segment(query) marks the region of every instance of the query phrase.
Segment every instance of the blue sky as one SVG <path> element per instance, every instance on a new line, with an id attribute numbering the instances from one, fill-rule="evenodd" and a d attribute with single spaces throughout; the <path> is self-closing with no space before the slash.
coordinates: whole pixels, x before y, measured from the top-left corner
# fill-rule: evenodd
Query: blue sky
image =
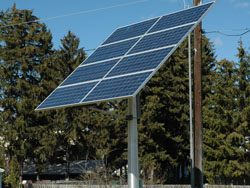
<path id="1" fill-rule="evenodd" d="M 70 30 L 80 38 L 81 42 L 81 47 L 85 47 L 85 49 L 91 49 L 96 48 L 118 27 L 151 18 L 166 14 L 183 9 L 184 8 L 184 4 L 192 6 L 192 0 L 35 0 L 2 0 L 0 10 L 5 11 L 9 8 L 11 8 L 15 1 L 17 9 L 25 9 L 34 10 L 34 14 L 42 20 L 52 32 L 54 47 L 57 49 L 60 44 L 60 39 Z M 217 0 L 216 4 L 213 8 L 203 20 L 203 29 L 208 32 L 211 31 L 221 31 L 228 34 L 237 34 L 242 33 L 247 30 L 238 30 L 243 29 L 250 28 L 250 0 Z M 232 60 L 237 61 L 237 56 L 236 58 L 238 43 L 240 37 L 227 37 L 217 33 L 214 34 L 206 34 L 214 44 L 218 61 L 219 60 L 225 58 Z M 243 36 L 242 37 L 243 43 L 246 48 L 250 48 L 250 32 Z M 209 0 L 203 0 L 203 4 L 211 1 Z M 58 16 L 64 16 L 53 19 L 46 19 L 49 18 L 56 17 Z M 80 13 L 74 15 L 68 16 L 73 13 Z M 116 7 L 114 8 L 104 9 L 107 7 Z M 123 4 L 125 6 L 119 6 Z"/>

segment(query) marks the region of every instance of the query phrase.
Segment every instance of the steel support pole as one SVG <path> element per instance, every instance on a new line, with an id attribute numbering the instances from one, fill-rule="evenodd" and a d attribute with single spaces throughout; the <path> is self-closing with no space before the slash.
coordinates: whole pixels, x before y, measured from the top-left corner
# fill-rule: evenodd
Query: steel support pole
<path id="1" fill-rule="evenodd" d="M 188 52 L 189 70 L 189 104 L 190 110 L 189 108 L 190 126 L 190 164 L 191 168 L 190 170 L 191 174 L 190 179 L 191 184 L 191 188 L 194 188 L 194 154 L 193 139 L 194 141 L 193 134 L 193 116 L 192 99 L 192 72 L 191 55 L 191 36 L 189 33 L 188 38 Z"/>
<path id="2" fill-rule="evenodd" d="M 201 46 L 202 38 L 202 27 L 201 23 L 195 28 L 194 33 L 194 46 L 195 50 L 194 65 L 194 122 L 195 126 L 194 143 L 194 161 L 195 183 L 195 187 L 198 188 L 203 188 L 203 137 L 203 133 L 202 128 L 203 130 L 202 121 L 202 90 L 201 86 L 202 80 L 202 44 Z M 199 4 L 203 1 L 199 0 L 194 0 L 194 6 L 200 5 Z"/>
<path id="3" fill-rule="evenodd" d="M 128 188 L 139 188 L 139 172 L 138 165 L 139 167 L 138 158 L 138 139 L 137 120 L 137 104 L 136 97 L 132 97 L 128 99 L 128 111 L 129 115 L 132 115 L 132 120 L 129 120 L 128 123 Z"/>

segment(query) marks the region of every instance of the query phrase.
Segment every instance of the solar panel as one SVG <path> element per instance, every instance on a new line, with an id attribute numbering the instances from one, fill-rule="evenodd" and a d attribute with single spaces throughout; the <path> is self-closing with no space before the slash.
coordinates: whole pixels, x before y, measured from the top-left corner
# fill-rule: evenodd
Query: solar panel
<path id="1" fill-rule="evenodd" d="M 85 98 L 82 102 L 87 102 L 91 101 L 91 102 L 103 100 L 109 100 L 109 99 L 125 97 L 133 95 L 134 91 L 139 87 L 152 72 L 152 71 L 144 73 L 143 73 L 125 76 L 112 78 L 106 79 L 101 81 L 99 85 Z"/>
<path id="2" fill-rule="evenodd" d="M 205 4 L 204 5 L 193 8 L 188 9 L 171 14 L 164 16 L 161 19 L 149 32 L 149 33 L 165 29 L 172 28 L 178 26 L 183 25 L 187 23 L 197 22 L 210 7 L 213 3 L 212 1 L 211 3 Z"/>
<path id="3" fill-rule="evenodd" d="M 187 36 L 197 25 L 209 10 L 213 6 L 215 2 L 205 4 L 194 7 L 170 14 L 151 19 L 141 22 L 118 28 L 72 73 L 35 109 L 40 110 L 86 104 L 104 101 L 131 97 L 136 95 L 145 85 L 149 80 L 161 66 L 170 56 Z"/>
<path id="4" fill-rule="evenodd" d="M 171 47 L 169 48 L 167 48 L 150 52 L 146 53 L 129 56 L 126 57 L 122 59 L 119 63 L 107 76 L 108 77 L 116 76 L 121 75 L 127 74 L 135 72 L 138 72 L 146 70 L 155 69 L 166 55 L 167 54 L 174 48 Z"/>
<path id="5" fill-rule="evenodd" d="M 95 64 L 88 64 L 85 66 L 80 66 L 66 79 L 65 80 L 61 85 L 62 86 L 73 84 L 75 84 L 92 80 L 95 80 L 103 78 L 106 73 L 117 63 L 119 59 L 115 59 L 117 60 L 112 60 L 99 63 Z"/>
<path id="6" fill-rule="evenodd" d="M 110 59 L 123 56 L 138 40 L 140 38 L 135 38 L 137 39 L 133 39 L 117 43 L 104 46 L 99 47 L 87 60 L 82 63 L 83 64 L 91 63 L 104 60 Z"/>
<path id="7" fill-rule="evenodd" d="M 129 53 L 129 54 L 136 53 L 152 49 L 164 47 L 172 45 L 176 45 L 183 37 L 194 25 L 195 24 L 190 24 L 192 25 L 189 25 L 181 27 L 174 29 L 169 30 L 160 32 L 153 34 L 147 35 L 142 38 Z"/>
<path id="8" fill-rule="evenodd" d="M 131 25 L 120 28 L 115 31 L 103 44 L 113 43 L 114 42 L 130 38 L 138 36 L 145 34 L 145 33 L 157 20 L 157 18 L 136 24 Z"/>
<path id="9" fill-rule="evenodd" d="M 53 91 L 49 97 L 38 107 L 38 109 L 43 108 L 51 108 L 57 106 L 65 106 L 79 104 L 84 96 L 98 83 L 96 82 L 93 82 L 84 84 L 78 85 L 74 85 L 70 87 L 60 87 Z"/>

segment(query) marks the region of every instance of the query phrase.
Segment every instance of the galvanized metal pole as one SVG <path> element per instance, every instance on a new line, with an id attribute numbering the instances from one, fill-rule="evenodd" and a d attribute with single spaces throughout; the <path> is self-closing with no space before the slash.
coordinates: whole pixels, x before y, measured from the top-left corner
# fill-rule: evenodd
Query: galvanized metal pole
<path id="1" fill-rule="evenodd" d="M 196 28 L 194 31 L 194 46 L 195 50 L 194 65 L 194 114 L 195 132 L 194 141 L 195 139 L 194 148 L 194 161 L 195 183 L 195 187 L 199 188 L 203 188 L 203 163 L 202 159 L 203 149 L 203 133 L 202 128 L 203 130 L 202 121 L 202 90 L 201 85 L 202 81 L 202 53 L 201 49 L 202 35 L 202 27 L 201 22 Z M 199 4 L 203 1 L 199 0 L 194 0 L 194 6 L 200 5 Z"/>
<path id="2" fill-rule="evenodd" d="M 137 120 L 137 104 L 136 97 L 132 97 L 128 99 L 128 106 L 129 116 L 133 115 L 132 116 L 132 120 L 129 120 L 128 123 L 128 188 L 139 188 L 139 170 L 138 165 L 139 167 L 138 158 L 138 139 Z"/>
<path id="3" fill-rule="evenodd" d="M 189 104 L 190 110 L 189 108 L 190 125 L 190 155 L 191 175 L 190 179 L 191 183 L 191 188 L 194 188 L 194 155 L 193 138 L 193 114 L 192 109 L 193 111 L 192 104 L 192 72 L 191 55 L 191 36 L 189 33 L 188 38 L 188 52 L 189 70 Z"/>

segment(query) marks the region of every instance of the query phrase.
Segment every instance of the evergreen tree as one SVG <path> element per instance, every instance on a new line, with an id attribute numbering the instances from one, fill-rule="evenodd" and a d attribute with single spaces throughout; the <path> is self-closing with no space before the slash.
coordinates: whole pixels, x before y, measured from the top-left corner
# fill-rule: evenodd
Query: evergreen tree
<path id="1" fill-rule="evenodd" d="M 241 41 L 238 50 L 239 64 L 225 60 L 216 63 L 216 72 L 213 78 L 212 92 L 205 98 L 205 105 L 203 110 L 204 114 L 204 169 L 206 178 L 209 183 L 232 184 L 246 184 L 249 180 L 249 145 L 248 139 L 249 131 L 249 113 L 249 81 L 250 71 L 249 56 L 246 51 L 242 46 L 242 42 Z"/>
<path id="2" fill-rule="evenodd" d="M 52 128 L 51 137 L 53 134 L 56 139 L 56 148 L 51 158 L 50 157 L 50 162 L 55 163 L 59 163 L 66 162 L 69 168 L 70 161 L 78 159 L 72 156 L 74 150 L 74 155 L 78 156 L 80 155 L 76 153 L 82 153 L 82 149 L 78 148 L 85 142 L 82 135 L 82 130 L 84 130 L 84 125 L 80 123 L 87 111 L 80 107 L 73 108 L 69 108 L 56 110 L 53 123 L 54 128 Z M 85 54 L 83 48 L 79 48 L 79 44 L 80 42 L 79 38 L 74 35 L 70 30 L 68 33 L 61 41 L 61 45 L 58 50 L 55 50 L 54 52 L 52 61 L 54 62 L 52 69 L 55 72 L 53 76 L 57 79 L 53 79 L 54 83 L 58 85 L 79 65 L 82 63 L 85 58 Z M 47 140 L 45 140 L 41 146 L 46 145 Z M 69 170 L 67 176 L 69 178 Z M 76 152 L 79 150 L 81 152 Z M 64 157 L 66 160 L 64 161 Z"/>
<path id="3" fill-rule="evenodd" d="M 248 52 L 244 49 L 242 41 L 240 40 L 238 50 L 238 54 L 237 54 L 239 61 L 237 65 L 239 66 L 237 73 L 238 79 L 236 83 L 238 91 L 237 103 L 238 107 L 237 112 L 236 122 L 234 126 L 235 132 L 230 135 L 230 142 L 237 152 L 237 162 L 232 162 L 233 176 L 234 183 L 241 183 L 241 182 L 245 184 L 247 180 L 250 182 L 250 168 L 245 168 L 250 166 L 249 140 L 250 132 L 250 57 Z M 236 182 L 235 179 L 241 180 Z"/>
<path id="4" fill-rule="evenodd" d="M 146 179 L 157 177 L 161 182 L 176 183 L 182 181 L 179 176 L 180 168 L 184 176 L 183 167 L 189 165 L 189 99 L 188 68 L 188 64 L 187 39 L 176 51 L 150 81 L 142 93 L 142 116 L 140 119 L 139 134 L 140 144 L 140 159 L 142 168 Z M 203 79 L 206 83 L 211 85 L 210 82 L 212 75 L 215 58 L 212 47 L 207 39 L 203 36 L 203 43 L 202 47 L 203 51 Z M 209 86 L 204 87 L 204 96 L 206 96 L 209 91 Z M 152 177 L 147 177 L 148 175 Z"/>
<path id="5" fill-rule="evenodd" d="M 13 8 L 9 9 L 5 12 L 0 12 L 0 73 L 1 77 L 0 81 L 1 89 L 1 93 L 0 108 L 3 109 L 0 114 L 0 119 L 4 138 L 4 142 L 9 144 L 7 149 L 7 153 L 10 158 L 16 157 L 19 163 L 20 175 L 21 175 L 24 160 L 33 154 L 34 149 L 39 141 L 37 141 L 38 128 L 42 125 L 47 125 L 48 123 L 46 116 L 42 113 L 36 113 L 34 110 L 51 89 L 51 84 L 46 85 L 46 89 L 41 81 L 42 78 L 44 83 L 46 79 L 46 75 L 54 75 L 49 70 L 49 66 L 46 62 L 47 58 L 52 52 L 51 34 L 47 29 L 45 25 L 37 22 L 38 18 L 34 16 L 32 11 L 26 10 L 17 10 L 14 3 Z M 50 82 L 51 78 L 46 80 Z"/>
<path id="6" fill-rule="evenodd" d="M 114 161 L 119 161 L 118 155 L 124 155 L 124 148 L 119 145 L 121 139 L 123 144 L 125 139 L 122 139 L 121 134 L 126 137 L 119 120 L 112 118 L 112 116 L 103 114 L 95 111 L 89 110 L 81 106 L 79 107 L 68 108 L 57 111 L 58 119 L 57 125 L 58 129 L 58 133 L 57 137 L 58 143 L 58 148 L 60 148 L 61 156 L 66 156 L 66 161 L 81 159 L 70 156 L 69 153 L 74 153 L 75 156 L 85 156 L 85 160 L 103 160 L 106 167 L 106 175 L 109 175 L 112 170 L 117 169 L 117 163 L 119 163 L 118 169 L 121 167 L 120 163 Z M 62 46 L 55 53 L 55 59 L 57 63 L 56 69 L 58 76 L 58 83 L 63 80 L 84 60 L 85 56 L 83 49 L 79 49 L 79 40 L 75 35 L 68 31 L 68 35 L 61 40 Z M 109 102 L 97 105 L 97 108 L 108 111 L 117 109 L 117 104 Z M 77 150 L 81 151 L 77 155 Z M 120 134 L 116 135 L 118 131 Z"/>
<path id="7" fill-rule="evenodd" d="M 178 164 L 182 162 L 187 162 L 187 158 L 182 158 L 188 155 L 188 139 L 187 135 L 188 115 L 188 75 L 187 50 L 184 50 L 188 43 L 184 43 L 171 57 L 150 81 L 145 90 L 145 104 L 142 109 L 143 111 L 140 121 L 141 123 L 140 132 L 143 133 L 141 140 L 143 144 L 140 143 L 142 149 L 141 153 L 143 157 L 142 165 L 145 169 L 145 174 L 152 176 L 150 178 L 152 182 L 154 178 L 167 180 L 171 176 L 170 172 L 178 173 Z M 178 176 L 174 176 L 177 178 L 173 181 L 177 181 Z"/>
<path id="8" fill-rule="evenodd" d="M 112 145 L 110 147 L 110 152 L 108 158 L 107 157 L 108 161 L 109 169 L 110 167 L 113 171 L 119 169 L 120 171 L 120 179 L 121 183 L 124 179 L 126 174 L 127 159 L 128 153 L 127 155 L 128 139 L 128 122 L 124 119 L 117 118 L 113 118 L 112 121 L 113 126 L 111 131 L 112 131 L 110 136 L 111 136 Z M 128 100 L 122 100 L 121 102 L 117 103 L 113 102 L 112 104 L 112 108 L 116 114 L 119 114 L 125 116 L 127 115 L 128 105 Z"/>
<path id="9" fill-rule="evenodd" d="M 79 48 L 80 41 L 78 37 L 70 31 L 68 31 L 67 35 L 62 39 L 61 40 L 61 46 L 59 46 L 59 50 L 55 50 L 54 55 L 55 60 L 56 64 L 54 68 L 57 74 L 57 79 L 58 83 L 61 83 L 68 75 L 74 71 L 76 67 L 82 63 L 85 59 L 86 55 L 83 48 Z"/>
<path id="10" fill-rule="evenodd" d="M 226 60 L 221 60 L 220 62 L 216 62 L 216 71 L 213 77 L 213 84 L 211 88 L 211 92 L 205 99 L 203 110 L 204 139 L 204 171 L 206 179 L 208 183 L 213 184 L 218 183 L 223 184 L 227 182 L 228 174 L 226 167 L 228 164 L 232 149 L 230 144 L 227 140 L 228 136 L 234 131 L 233 128 L 234 121 L 236 116 L 235 111 L 237 107 L 235 99 L 237 95 L 235 84 L 236 80 L 235 68 L 235 64 Z"/>
<path id="11" fill-rule="evenodd" d="M 16 158 L 14 157 L 13 157 L 10 162 L 10 165 L 9 174 L 6 179 L 6 183 L 10 184 L 12 186 L 10 187 L 17 188 L 19 187 L 19 171 L 18 162 Z"/>

